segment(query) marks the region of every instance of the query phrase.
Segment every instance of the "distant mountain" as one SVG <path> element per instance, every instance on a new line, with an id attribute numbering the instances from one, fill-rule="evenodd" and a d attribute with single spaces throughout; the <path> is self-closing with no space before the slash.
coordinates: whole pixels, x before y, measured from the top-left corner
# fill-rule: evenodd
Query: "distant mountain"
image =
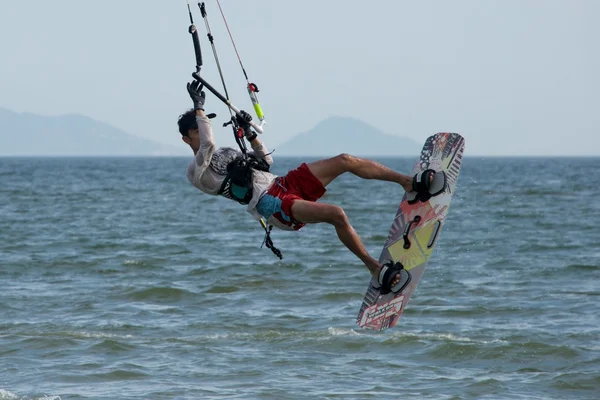
<path id="1" fill-rule="evenodd" d="M 322 121 L 309 131 L 300 133 L 282 145 L 276 147 L 276 155 L 281 156 L 332 156 L 341 153 L 348 153 L 361 156 L 415 156 L 420 153 L 422 145 L 409 138 L 387 134 L 376 128 L 358 119 L 347 117 L 331 117 Z"/>
<path id="2" fill-rule="evenodd" d="M 82 115 L 74 114 L 48 117 L 29 113 L 17 113 L 0 107 L 0 156 L 136 156 L 159 155 L 189 155 L 189 150 L 159 143 L 135 136 L 115 127 Z M 309 131 L 301 133 L 276 148 L 276 155 L 281 156 L 332 156 L 343 152 L 361 156 L 417 156 L 422 146 L 408 138 L 387 134 L 360 120 L 348 117 L 331 117 L 322 121 Z"/>
<path id="3" fill-rule="evenodd" d="M 132 156 L 155 155 L 181 155 L 190 153 L 184 149 L 159 143 L 131 135 L 119 129 L 105 123 L 97 121 L 85 116 L 73 114 L 53 117 L 43 116 L 27 113 L 16 113 L 0 107 L 0 156 Z"/>

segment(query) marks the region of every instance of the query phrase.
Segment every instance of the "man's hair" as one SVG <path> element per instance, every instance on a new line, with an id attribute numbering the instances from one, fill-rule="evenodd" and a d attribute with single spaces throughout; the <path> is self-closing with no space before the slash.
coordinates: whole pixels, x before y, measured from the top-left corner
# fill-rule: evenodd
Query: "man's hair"
<path id="1" fill-rule="evenodd" d="M 191 129 L 197 129 L 196 114 L 194 109 L 190 109 L 183 114 L 179 116 L 178 123 L 179 131 L 182 136 L 188 136 L 188 131 Z"/>

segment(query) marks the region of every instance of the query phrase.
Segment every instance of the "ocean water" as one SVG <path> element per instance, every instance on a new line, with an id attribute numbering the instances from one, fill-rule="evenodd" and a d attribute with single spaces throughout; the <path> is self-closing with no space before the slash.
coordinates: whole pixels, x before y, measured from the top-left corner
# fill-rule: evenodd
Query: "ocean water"
<path id="1" fill-rule="evenodd" d="M 225 199 L 203 195 L 186 181 L 187 158 L 0 158 L 0 399 L 450 399 L 600 399 L 600 383 L 600 158 L 483 158 L 466 156 L 448 218 L 425 274 L 396 328 L 380 333 L 359 330 L 354 323 L 369 279 L 368 272 L 339 242 L 332 227 L 324 224 L 309 226 L 299 233 L 274 231 L 273 240 L 285 255 L 282 262 L 261 245 L 264 231 L 239 205 Z M 331 184 L 324 200 L 342 205 L 371 253 L 378 257 L 403 193 L 397 185 L 345 176 Z M 396 170 L 410 172 L 417 157 L 378 160 Z M 302 159 L 276 159 L 273 172 L 281 174 L 298 165 Z"/>

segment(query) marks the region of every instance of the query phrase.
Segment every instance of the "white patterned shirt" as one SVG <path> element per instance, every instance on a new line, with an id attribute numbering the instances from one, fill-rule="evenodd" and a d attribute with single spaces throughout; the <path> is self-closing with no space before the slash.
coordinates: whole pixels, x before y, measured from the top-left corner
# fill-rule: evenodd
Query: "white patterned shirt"
<path id="1" fill-rule="evenodd" d="M 203 192 L 210 195 L 217 195 L 227 175 L 227 164 L 240 155 L 240 151 L 228 147 L 216 148 L 211 125 L 207 117 L 196 116 L 200 141 L 199 149 L 194 158 L 188 166 L 187 177 L 192 184 Z M 273 173 L 253 169 L 253 193 L 252 198 L 247 206 L 247 210 L 256 220 L 260 220 L 262 216 L 255 208 L 261 197 L 268 189 L 277 177 Z M 266 148 L 262 143 L 252 147 L 252 153 L 258 158 L 263 158 L 270 166 L 274 161 Z M 282 229 L 289 229 L 273 217 L 269 217 L 267 223 Z"/>

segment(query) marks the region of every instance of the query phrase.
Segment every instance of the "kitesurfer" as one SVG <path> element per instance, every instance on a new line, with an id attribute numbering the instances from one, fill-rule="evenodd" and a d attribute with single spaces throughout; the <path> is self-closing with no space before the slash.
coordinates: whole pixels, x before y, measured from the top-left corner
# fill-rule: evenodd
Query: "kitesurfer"
<path id="1" fill-rule="evenodd" d="M 345 154 L 300 165 L 283 176 L 276 176 L 268 170 L 274 160 L 265 146 L 248 124 L 252 117 L 242 111 L 236 119 L 252 149 L 247 155 L 233 148 L 223 147 L 217 148 L 209 119 L 205 114 L 205 94 L 201 83 L 197 79 L 186 86 L 194 107 L 179 117 L 178 125 L 183 141 L 193 150 L 194 158 L 189 165 L 187 175 L 192 184 L 206 194 L 224 196 L 247 206 L 247 210 L 257 221 L 264 217 L 270 225 L 286 230 L 298 230 L 307 224 L 326 222 L 333 226 L 341 242 L 364 263 L 372 275 L 381 286 L 381 293 L 388 293 L 404 286 L 400 283 L 402 263 L 389 263 L 382 265 L 367 252 L 359 236 L 350 223 L 343 209 L 336 205 L 316 201 L 324 195 L 328 185 L 341 174 L 349 172 L 363 179 L 374 179 L 396 183 L 408 192 L 410 202 L 424 201 L 443 192 L 446 186 L 446 177 L 444 173 L 431 170 L 424 171 L 412 177 L 396 172 L 374 161 Z"/>

